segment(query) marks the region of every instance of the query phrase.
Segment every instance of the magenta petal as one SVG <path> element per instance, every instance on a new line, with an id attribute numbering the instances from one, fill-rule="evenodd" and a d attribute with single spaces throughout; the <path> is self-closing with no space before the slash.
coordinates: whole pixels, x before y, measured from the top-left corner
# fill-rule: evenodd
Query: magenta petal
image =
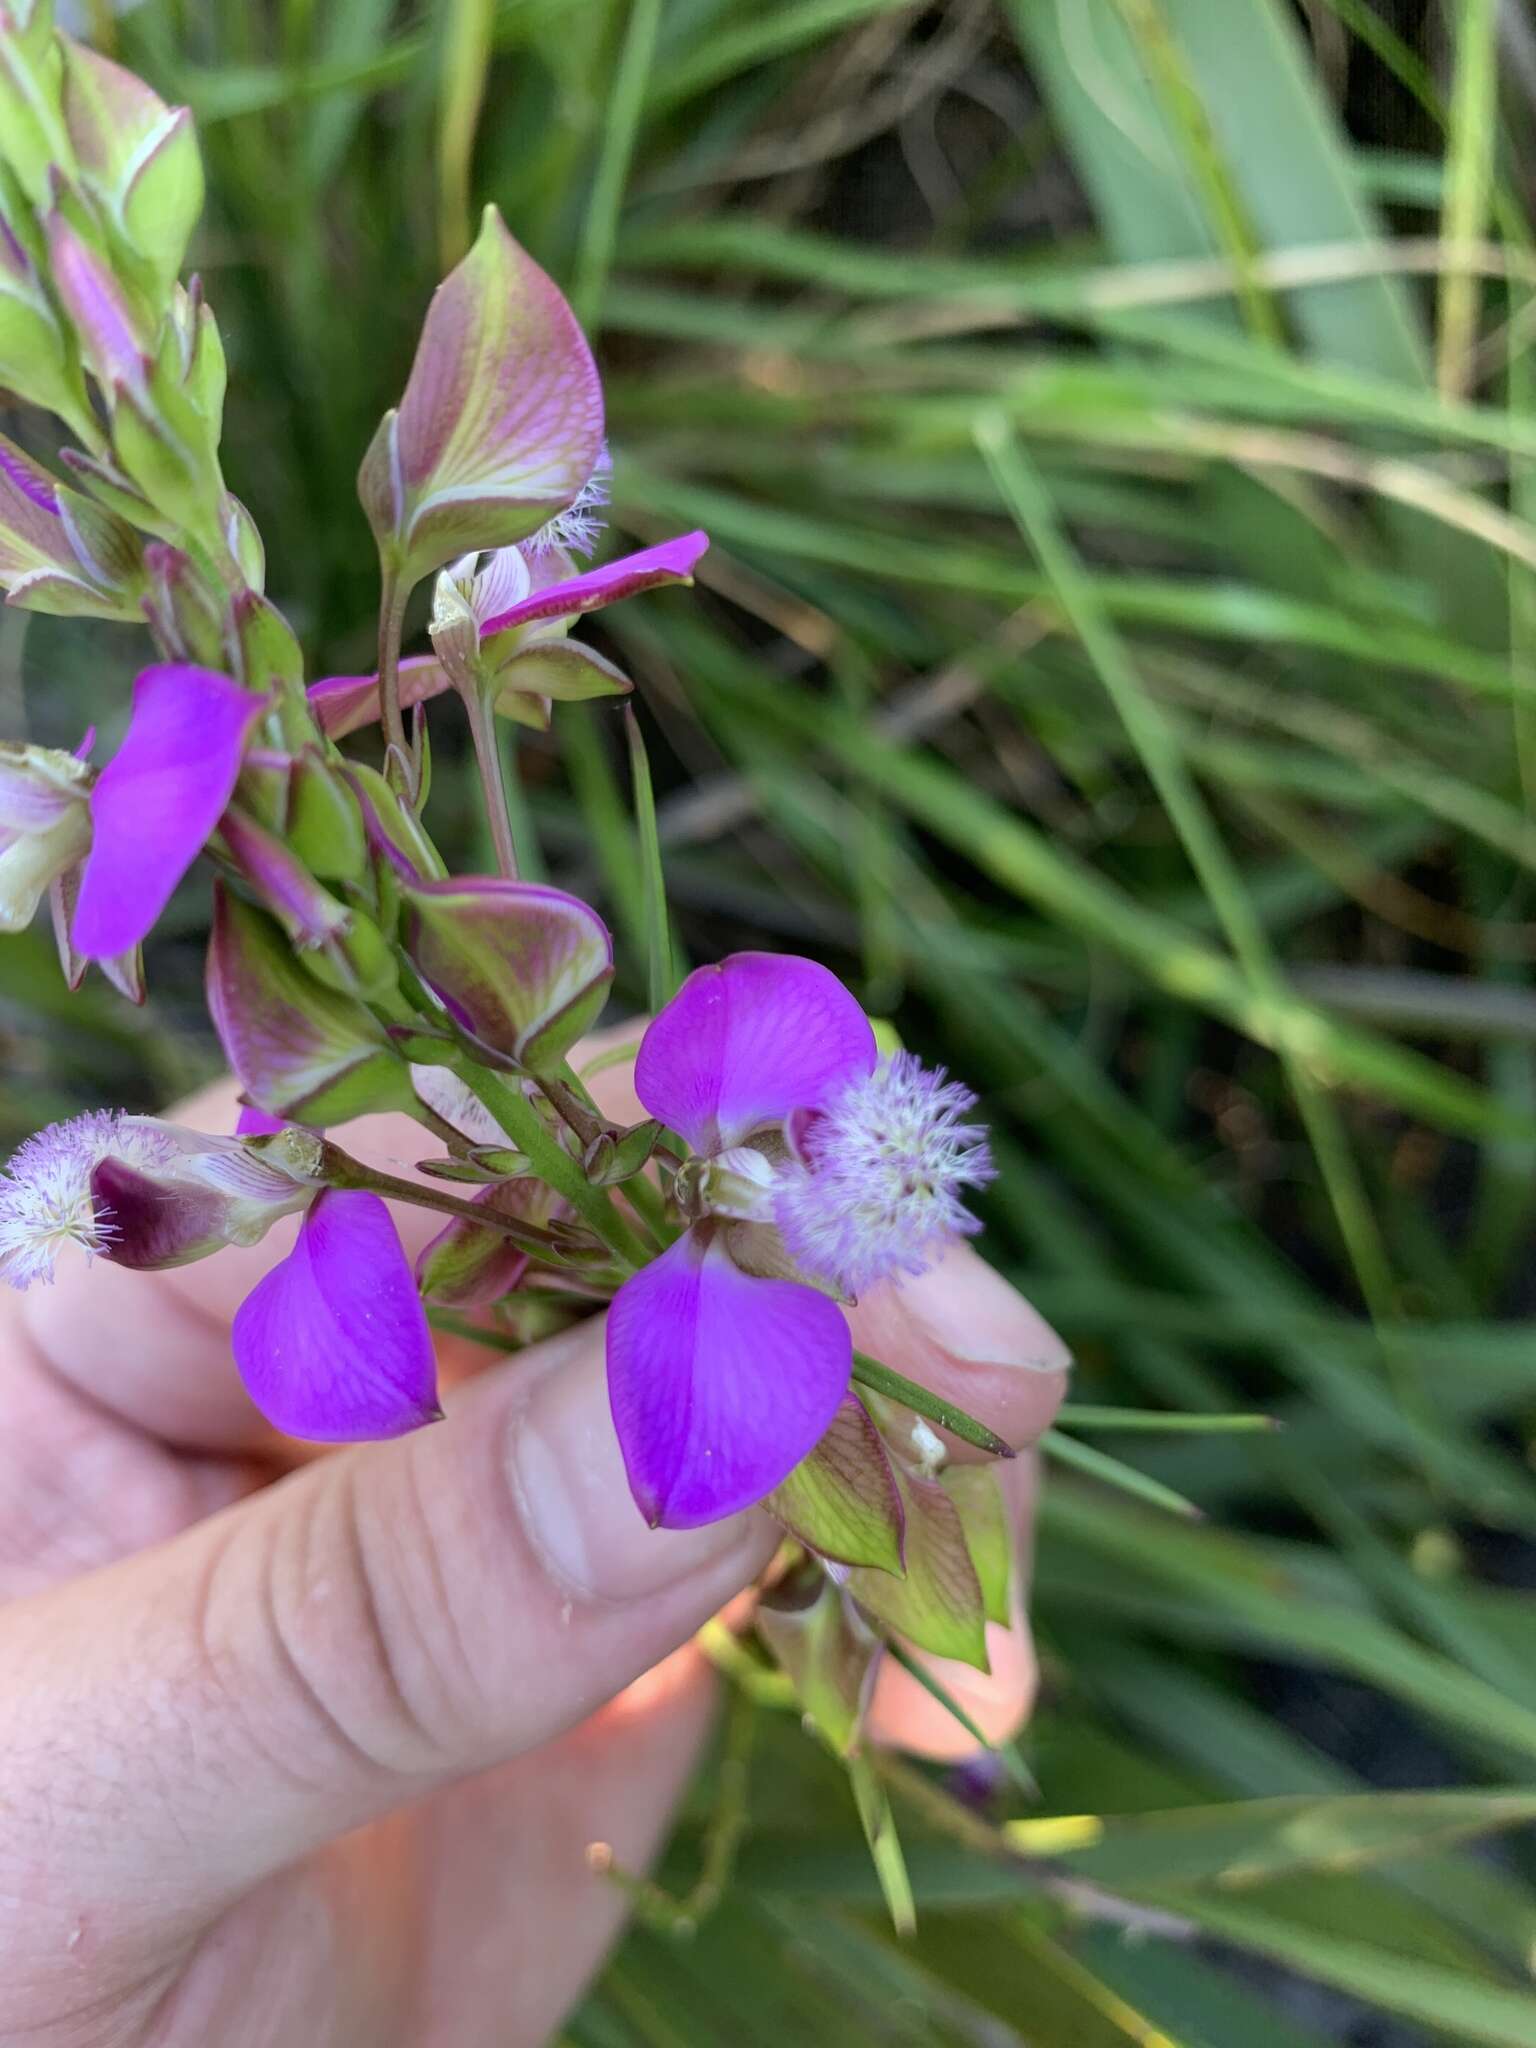
<path id="1" fill-rule="evenodd" d="M 379 719 L 381 711 L 378 675 L 323 677 L 308 688 L 307 694 L 312 709 L 326 735 L 337 739 Z M 435 655 L 409 656 L 398 664 L 401 706 L 406 709 L 437 696 L 450 687 L 448 677 Z"/>
<path id="2" fill-rule="evenodd" d="M 543 619 L 573 617 L 657 586 L 691 580 L 695 565 L 710 544 L 704 532 L 696 531 L 601 566 L 582 575 L 544 587 L 498 615 L 488 618 L 481 627 L 482 640 L 505 629 Z"/>
<path id="3" fill-rule="evenodd" d="M 75 950 L 90 960 L 128 952 L 143 940 L 218 822 L 233 792 L 248 734 L 267 703 L 216 672 L 191 665 L 169 664 L 145 669 L 135 681 L 130 725 L 119 752 L 103 771 L 92 794 L 93 847 L 85 863 L 72 934 Z"/>
<path id="4" fill-rule="evenodd" d="M 695 1150 L 709 1154 L 741 1142 L 756 1129 L 785 1119 L 794 1109 L 818 1109 L 845 1080 L 873 1071 L 877 1055 L 872 1028 L 856 1000 L 829 970 L 806 958 L 746 951 L 694 972 L 646 1031 L 636 1063 L 635 1086 L 644 1108 L 681 1134 Z"/>
<path id="5" fill-rule="evenodd" d="M 294 1251 L 260 1281 L 235 1314 L 232 1337 L 235 1362 L 256 1406 L 280 1431 L 308 1440 L 338 1442 L 399 1436 L 437 1417 L 435 1362 L 429 1329 L 411 1268 L 384 1203 L 368 1192 L 326 1190 L 309 1207 Z"/>
<path id="6" fill-rule="evenodd" d="M 649 1523 L 686 1529 L 719 1519 L 764 1499 L 821 1438 L 849 1384 L 851 1336 L 839 1308 L 823 1294 L 794 1282 L 750 1277 L 735 1266 L 720 1239 L 695 1230 L 626 1282 L 613 1301 L 607 1324 L 607 1373 L 611 1408 L 633 1495 Z"/>
<path id="7" fill-rule="evenodd" d="M 275 1135 L 291 1127 L 287 1120 L 273 1116 L 253 1105 L 243 1104 L 240 1109 L 235 1129 L 235 1136 L 258 1136 Z"/>

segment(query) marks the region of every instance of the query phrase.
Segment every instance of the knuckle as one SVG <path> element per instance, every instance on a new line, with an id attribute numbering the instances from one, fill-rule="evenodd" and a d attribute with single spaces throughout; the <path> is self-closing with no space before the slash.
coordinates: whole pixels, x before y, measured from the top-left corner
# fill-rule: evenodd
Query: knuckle
<path id="1" fill-rule="evenodd" d="M 268 1684 L 257 1688 L 246 1717 L 273 1759 L 311 1783 L 322 1782 L 339 1767 L 406 1781 L 430 1776 L 449 1763 L 457 1730 L 459 1678 L 452 1638 L 431 1594 L 437 1573 L 435 1533 L 410 1499 L 381 1502 L 351 1458 L 339 1457 L 275 1507 L 265 1529 L 256 1571 L 259 1657 Z"/>

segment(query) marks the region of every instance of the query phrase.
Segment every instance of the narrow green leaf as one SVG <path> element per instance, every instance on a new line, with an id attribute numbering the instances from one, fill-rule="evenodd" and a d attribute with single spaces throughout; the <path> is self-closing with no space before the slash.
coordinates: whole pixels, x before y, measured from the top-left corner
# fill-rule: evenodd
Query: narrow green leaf
<path id="1" fill-rule="evenodd" d="M 641 867 L 649 1009 L 654 1016 L 676 993 L 677 983 L 673 962 L 671 936 L 651 774 L 648 757 L 637 719 L 627 705 L 624 714 L 632 782 L 632 791 Z"/>
<path id="2" fill-rule="evenodd" d="M 600 130 L 601 144 L 576 257 L 572 300 L 579 319 L 590 328 L 597 316 L 614 250 L 625 188 L 652 69 L 661 10 L 660 0 L 630 0 L 624 38 Z"/>
<path id="3" fill-rule="evenodd" d="M 1014 1820 L 1005 1825 L 1006 1838 L 1022 1853 L 1053 1858 L 1094 1881 L 1113 1888 L 1154 1886 L 1161 1892 L 1188 1886 L 1212 1886 L 1225 1892 L 1261 1886 L 1280 1876 L 1308 1871 L 1350 1871 L 1536 1821 L 1536 1792 L 1513 1789 L 1494 1791 L 1395 1793 L 1264 1799 L 1161 1813 Z"/>
<path id="4" fill-rule="evenodd" d="M 966 1442 L 997 1457 L 1010 1458 L 1016 1454 L 1003 1438 L 956 1406 L 862 1353 L 855 1351 L 853 1355 L 853 1380 L 902 1404 Z"/>
<path id="5" fill-rule="evenodd" d="M 848 1760 L 848 1774 L 868 1848 L 896 1933 L 909 1936 L 916 1928 L 915 1902 L 887 1791 L 867 1759 L 856 1754 Z"/>
<path id="6" fill-rule="evenodd" d="M 1202 1510 L 1184 1497 L 1155 1479 L 1055 1429 L 1050 1429 L 1040 1438 L 1040 1448 L 1049 1456 L 1089 1477 L 1102 1481 L 1147 1503 L 1187 1519 L 1202 1519 Z"/>
<path id="7" fill-rule="evenodd" d="M 1272 1432 L 1282 1426 L 1276 1417 L 1264 1414 L 1239 1414 L 1167 1413 L 1156 1411 L 1067 1403 L 1058 1412 L 1058 1422 L 1069 1429 L 1113 1432 L 1211 1434 L 1238 1434 Z"/>
<path id="8" fill-rule="evenodd" d="M 446 272 L 456 264 L 468 249 L 473 231 L 471 166 L 490 58 L 495 0 L 447 0 L 439 97 L 438 152 L 438 251 L 441 268 Z"/>

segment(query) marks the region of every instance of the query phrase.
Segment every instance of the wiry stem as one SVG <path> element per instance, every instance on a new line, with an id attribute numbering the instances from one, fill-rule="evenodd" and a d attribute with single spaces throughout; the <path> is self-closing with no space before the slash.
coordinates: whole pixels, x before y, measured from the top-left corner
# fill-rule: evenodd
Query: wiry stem
<path id="1" fill-rule="evenodd" d="M 506 1216 L 490 1205 L 472 1202 L 440 1191 L 433 1187 L 396 1177 L 355 1160 L 328 1142 L 323 1151 L 322 1170 L 325 1183 L 334 1188 L 366 1191 L 474 1223 L 500 1233 L 535 1255 L 560 1261 L 566 1248 L 554 1234 L 538 1226 Z"/>
<path id="2" fill-rule="evenodd" d="M 409 765 L 410 756 L 400 702 L 398 665 L 400 641 L 408 592 L 402 585 L 398 570 L 386 561 L 382 566 L 378 659 L 381 709 L 386 745 L 390 755 L 404 769 Z"/>
<path id="3" fill-rule="evenodd" d="M 463 691 L 492 841 L 500 874 L 511 881 L 519 878 L 519 865 L 511 825 L 502 757 L 491 692 L 477 683 Z"/>
<path id="4" fill-rule="evenodd" d="M 651 1253 L 614 1206 L 605 1190 L 589 1184 L 579 1165 L 552 1134 L 517 1086 L 462 1056 L 450 1064 L 531 1163 L 535 1172 L 567 1200 L 631 1270 L 647 1264 Z"/>

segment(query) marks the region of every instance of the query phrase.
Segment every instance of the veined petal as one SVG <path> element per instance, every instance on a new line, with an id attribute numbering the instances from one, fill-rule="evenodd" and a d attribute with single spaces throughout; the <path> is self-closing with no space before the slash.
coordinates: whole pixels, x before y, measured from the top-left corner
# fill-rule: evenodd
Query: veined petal
<path id="1" fill-rule="evenodd" d="M 528 562 L 519 547 L 512 545 L 490 552 L 483 568 L 474 576 L 471 602 L 476 620 L 483 631 L 483 621 L 504 612 L 524 600 L 530 591 L 531 577 Z"/>
<path id="2" fill-rule="evenodd" d="M 95 960 L 129 951 L 146 936 L 221 817 L 233 791 L 247 737 L 269 700 L 249 694 L 225 676 L 192 665 L 166 664 L 144 670 L 135 682 L 131 723 L 120 750 L 102 773 L 90 798 L 95 840 L 85 864 L 72 933 L 75 950 Z"/>
<path id="3" fill-rule="evenodd" d="M 697 1228 L 626 1282 L 614 1300 L 607 1323 L 607 1372 L 611 1407 L 634 1498 L 652 1526 L 697 1527 L 748 1507 L 769 1494 L 819 1441 L 839 1406 L 851 1372 L 851 1337 L 840 1311 L 827 1297 L 797 1283 L 748 1277 L 735 1266 L 719 1237 Z"/>
<path id="4" fill-rule="evenodd" d="M 691 581 L 694 567 L 709 545 L 708 535 L 695 531 L 599 567 L 574 578 L 544 586 L 500 613 L 485 618 L 481 630 L 483 639 L 506 629 L 543 619 L 573 617 L 660 585 Z"/>
<path id="5" fill-rule="evenodd" d="M 341 738 L 379 719 L 381 711 L 378 675 L 324 677 L 310 686 L 306 695 L 323 730 L 332 738 Z M 435 655 L 411 656 L 398 663 L 401 707 L 408 708 L 445 692 L 450 686 L 448 675 Z"/>
<path id="6" fill-rule="evenodd" d="M 857 1001 L 827 968 L 799 956 L 744 952 L 695 971 L 647 1029 L 636 1063 L 635 1089 L 646 1110 L 677 1131 L 699 1152 L 714 1154 L 798 1109 L 816 1109 L 848 1078 L 868 1074 L 876 1064 L 875 1034 Z"/>
<path id="7" fill-rule="evenodd" d="M 260 1281 L 236 1314 L 231 1336 L 236 1364 L 257 1407 L 280 1431 L 314 1441 L 353 1441 L 401 1435 L 437 1417 L 435 1363 L 430 1333 L 409 1264 L 383 1201 L 367 1192 L 326 1190 L 317 1197 L 305 1217 L 294 1251 Z"/>

